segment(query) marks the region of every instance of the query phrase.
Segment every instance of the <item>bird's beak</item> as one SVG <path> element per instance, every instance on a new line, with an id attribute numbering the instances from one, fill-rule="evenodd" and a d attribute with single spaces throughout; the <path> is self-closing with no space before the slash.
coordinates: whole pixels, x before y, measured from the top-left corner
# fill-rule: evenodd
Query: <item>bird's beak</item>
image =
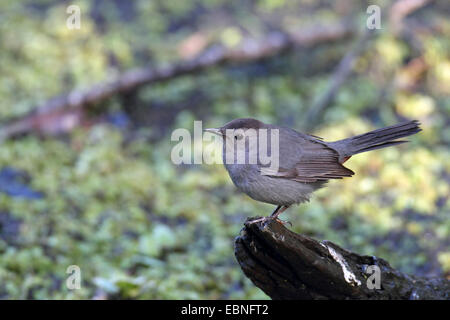
<path id="1" fill-rule="evenodd" d="M 220 129 L 218 128 L 206 128 L 208 129 L 203 129 L 205 130 L 203 131 L 210 132 L 217 135 L 222 136 L 222 133 Z"/>

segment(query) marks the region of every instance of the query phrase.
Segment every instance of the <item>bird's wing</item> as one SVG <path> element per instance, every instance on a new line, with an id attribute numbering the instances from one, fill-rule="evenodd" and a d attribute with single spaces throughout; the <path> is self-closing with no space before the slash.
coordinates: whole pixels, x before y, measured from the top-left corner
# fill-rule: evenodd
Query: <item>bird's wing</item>
<path id="1" fill-rule="evenodd" d="M 311 137 L 306 137 L 294 148 L 300 148 L 297 153 L 298 160 L 286 167 L 287 163 L 284 163 L 285 168 L 281 162 L 278 171 L 267 168 L 261 168 L 261 174 L 288 179 L 295 181 L 309 183 L 333 179 L 340 179 L 344 177 L 351 177 L 354 173 L 353 171 L 343 166 L 339 161 L 339 155 L 337 151 L 329 147 L 322 141 L 314 139 Z M 283 159 L 283 150 L 280 150 L 280 159 Z M 298 136 L 296 140 L 298 141 Z"/>

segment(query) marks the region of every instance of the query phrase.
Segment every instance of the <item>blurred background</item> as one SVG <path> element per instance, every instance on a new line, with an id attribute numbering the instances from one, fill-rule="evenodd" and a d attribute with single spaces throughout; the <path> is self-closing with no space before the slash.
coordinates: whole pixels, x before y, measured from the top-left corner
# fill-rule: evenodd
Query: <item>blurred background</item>
<path id="1" fill-rule="evenodd" d="M 222 165 L 173 165 L 170 159 L 172 131 L 176 128 L 193 129 L 193 120 L 202 120 L 204 127 L 217 127 L 237 117 L 254 117 L 266 122 L 286 125 L 333 141 L 407 119 L 420 119 L 424 131 L 410 138 L 410 143 L 353 157 L 345 165 L 357 173 L 353 178 L 329 182 L 328 187 L 317 192 L 310 202 L 290 209 L 281 217 L 292 222 L 291 230 L 334 242 L 349 250 L 383 258 L 401 271 L 418 275 L 448 277 L 450 273 L 450 160 L 450 5 L 447 1 L 249 0 L 234 2 L 219 0 L 147 1 L 105 0 L 83 1 L 40 0 L 36 1 L 0 1 L 0 299 L 264 299 L 268 298 L 243 275 L 233 253 L 233 242 L 247 216 L 269 215 L 274 206 L 256 202 L 236 190 Z M 81 270 L 81 290 L 69 290 L 66 285 L 68 266 L 77 265 Z M 381 29 L 367 32 L 368 5 L 381 7 Z M 66 11 L 71 4 L 80 7 L 80 28 L 68 28 L 68 20 L 75 11 Z"/>

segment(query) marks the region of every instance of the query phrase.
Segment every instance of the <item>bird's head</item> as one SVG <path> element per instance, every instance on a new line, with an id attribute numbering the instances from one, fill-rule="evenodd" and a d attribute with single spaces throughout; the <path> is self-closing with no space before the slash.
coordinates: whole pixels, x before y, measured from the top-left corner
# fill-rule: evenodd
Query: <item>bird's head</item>
<path id="1" fill-rule="evenodd" d="M 264 123 L 258 120 L 251 118 L 238 118 L 240 119 L 235 119 L 218 128 L 210 128 L 203 130 L 220 136 L 225 139 L 226 138 L 231 139 L 240 140 L 244 137 L 246 132 L 250 129 L 256 130 L 266 127 Z"/>

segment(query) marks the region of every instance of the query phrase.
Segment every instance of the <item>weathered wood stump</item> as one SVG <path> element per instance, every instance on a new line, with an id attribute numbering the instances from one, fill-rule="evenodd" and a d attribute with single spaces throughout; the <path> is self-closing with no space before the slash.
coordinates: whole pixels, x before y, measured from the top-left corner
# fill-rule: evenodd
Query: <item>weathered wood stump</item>
<path id="1" fill-rule="evenodd" d="M 235 255 L 245 275 L 258 287 L 273 299 L 450 299 L 450 280 L 444 279 L 419 277 L 405 274 L 394 269 L 383 259 L 371 256 L 363 256 L 346 250 L 329 241 L 318 241 L 307 236 L 295 233 L 289 230 L 280 223 L 272 220 L 250 223 L 258 218 L 248 218 L 240 235 L 235 240 Z M 376 269 L 380 271 L 378 286 L 373 276 Z"/>

